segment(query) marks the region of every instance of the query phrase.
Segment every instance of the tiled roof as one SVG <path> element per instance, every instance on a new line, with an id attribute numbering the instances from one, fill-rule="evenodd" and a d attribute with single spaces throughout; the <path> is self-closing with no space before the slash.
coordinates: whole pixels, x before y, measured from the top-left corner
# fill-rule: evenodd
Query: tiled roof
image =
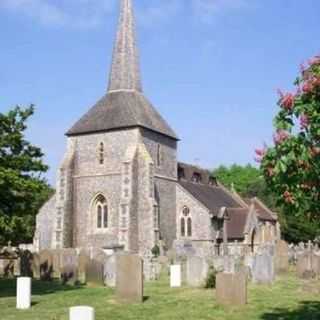
<path id="1" fill-rule="evenodd" d="M 145 97 L 141 93 L 135 92 L 120 91 L 118 92 L 112 92 L 107 94 L 80 119 L 66 134 L 70 136 L 115 130 L 135 127 L 143 127 L 167 136 L 177 140 L 177 136 L 167 123 Z"/>
<path id="2" fill-rule="evenodd" d="M 267 221 L 277 221 L 276 217 L 275 219 L 276 214 L 274 213 L 269 209 L 257 198 L 253 198 L 251 199 L 245 199 L 248 205 L 253 204 L 256 211 L 257 215 L 260 220 Z"/>
<path id="3" fill-rule="evenodd" d="M 179 184 L 186 190 L 195 198 L 200 202 L 213 213 L 217 214 L 222 207 L 230 207 L 241 208 L 240 204 L 235 201 L 231 196 L 218 186 L 213 186 L 197 183 L 195 183 L 183 180 L 179 180 Z"/>

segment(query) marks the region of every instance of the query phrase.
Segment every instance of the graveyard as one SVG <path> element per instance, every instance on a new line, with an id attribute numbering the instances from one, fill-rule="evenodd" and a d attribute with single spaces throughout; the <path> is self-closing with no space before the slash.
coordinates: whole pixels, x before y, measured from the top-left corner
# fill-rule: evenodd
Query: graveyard
<path id="1" fill-rule="evenodd" d="M 248 304 L 244 306 L 223 307 L 217 304 L 213 290 L 183 287 L 173 289 L 169 288 L 169 279 L 167 275 L 163 275 L 160 280 L 148 283 L 145 287 L 145 300 L 143 304 L 122 304 L 116 301 L 113 289 L 92 287 L 77 287 L 63 286 L 57 283 L 49 283 L 37 281 L 33 282 L 32 310 L 20 311 L 15 310 L 15 280 L 0 280 L 0 304 L 2 320 L 38 320 L 42 319 L 55 320 L 68 320 L 68 308 L 75 305 L 90 305 L 96 309 L 96 320 L 103 320 L 107 319 L 114 320 L 119 319 L 123 320 L 136 319 L 146 320 L 151 319 L 168 319 L 172 320 L 185 319 L 213 320 L 240 320 L 244 319 L 257 320 L 271 320 L 320 319 L 320 282 L 313 280 L 298 280 L 292 270 L 288 275 L 279 277 L 273 286 L 265 285 L 249 285 Z"/>
<path id="2" fill-rule="evenodd" d="M 276 0 L 265 2 L 248 9 L 247 0 L 210 0 L 174 1 L 126 0 L 108 1 L 0 0 L 0 30 L 6 30 L 3 39 L 4 62 L 0 86 L 4 91 L 5 103 L 17 106 L 0 113 L 0 320 L 320 320 L 320 54 L 314 56 L 315 42 L 317 35 L 312 21 L 320 22 L 315 3 L 289 8 Z M 103 90 L 100 71 L 106 51 L 110 62 L 107 85 Z M 277 107 L 272 109 L 272 90 L 280 83 L 293 89 L 289 91 L 278 90 Z M 29 123 L 36 110 L 34 103 L 25 108 L 15 103 L 34 100 L 41 105 L 34 119 Z M 300 71 L 292 84 L 289 80 L 300 62 Z M 154 65 L 145 71 L 140 61 Z M 163 25 L 158 21 L 166 17 L 168 21 Z M 141 54 L 137 33 L 141 34 Z M 148 98 L 147 89 L 157 106 Z"/>

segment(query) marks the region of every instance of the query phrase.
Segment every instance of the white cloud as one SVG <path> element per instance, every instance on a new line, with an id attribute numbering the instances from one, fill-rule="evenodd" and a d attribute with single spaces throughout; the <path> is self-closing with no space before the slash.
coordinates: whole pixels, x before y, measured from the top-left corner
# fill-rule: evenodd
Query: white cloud
<path id="1" fill-rule="evenodd" d="M 79 28 L 88 28 L 95 27 L 103 23 L 105 15 L 112 11 L 117 0 L 0 0 L 0 10 L 6 10 L 13 13 L 24 15 L 46 26 L 65 26 Z"/>
<path id="2" fill-rule="evenodd" d="M 96 27 L 104 23 L 108 14 L 113 13 L 119 4 L 119 0 L 0 0 L 0 10 L 5 10 L 9 12 L 26 16 L 46 26 L 51 26 L 81 28 L 91 28 Z M 135 3 L 138 22 L 147 27 L 152 27 L 170 20 L 176 15 L 182 12 L 184 8 L 192 8 L 192 14 L 202 22 L 211 22 L 216 15 L 231 10 L 242 8 L 248 5 L 249 0 L 146 0 L 140 1 L 136 0 Z"/>

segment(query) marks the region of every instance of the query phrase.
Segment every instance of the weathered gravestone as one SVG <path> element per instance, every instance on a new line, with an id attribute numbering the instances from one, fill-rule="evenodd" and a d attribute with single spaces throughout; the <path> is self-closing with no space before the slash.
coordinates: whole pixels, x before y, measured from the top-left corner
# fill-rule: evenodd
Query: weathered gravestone
<path id="1" fill-rule="evenodd" d="M 234 274 L 232 273 L 218 273 L 216 277 L 216 299 L 219 304 L 228 305 L 243 305 L 247 303 L 247 277 L 245 272 L 239 272 Z"/>
<path id="2" fill-rule="evenodd" d="M 256 254 L 253 258 L 253 262 L 251 272 L 252 277 L 252 281 L 255 283 L 264 284 L 272 284 L 275 279 L 275 274 L 274 261 L 273 256 L 268 253 L 269 252 L 265 252 L 261 254 Z"/>
<path id="3" fill-rule="evenodd" d="M 279 273 L 284 273 L 288 272 L 289 268 L 289 249 L 288 245 L 285 241 L 281 240 L 276 245 L 276 251 L 275 264 L 276 272 Z"/>
<path id="4" fill-rule="evenodd" d="M 61 279 L 62 275 L 62 255 L 63 249 L 57 249 L 51 251 L 52 257 L 52 277 L 56 279 Z"/>
<path id="5" fill-rule="evenodd" d="M 208 273 L 209 269 L 209 267 L 207 263 L 204 258 L 199 257 L 195 256 L 189 256 L 187 260 L 186 272 L 187 282 L 188 285 L 194 287 L 199 287 L 203 285 Z"/>
<path id="6" fill-rule="evenodd" d="M 116 286 L 116 269 L 117 257 L 116 255 L 112 255 L 107 257 L 106 257 L 104 265 L 104 282 L 106 286 L 112 287 L 112 288 Z"/>
<path id="7" fill-rule="evenodd" d="M 88 255 L 84 252 L 80 252 L 79 256 L 78 257 L 78 280 L 80 284 L 84 284 L 87 283 L 87 277 L 86 273 L 87 267 L 89 263 L 90 259 Z"/>
<path id="8" fill-rule="evenodd" d="M 61 269 L 60 271 L 63 284 L 70 284 L 72 285 L 77 284 L 78 280 L 78 255 L 76 250 L 74 249 L 65 249 L 61 251 Z"/>
<path id="9" fill-rule="evenodd" d="M 21 260 L 22 259 L 18 258 L 14 260 L 13 261 L 13 273 L 15 277 L 17 277 L 21 276 Z"/>
<path id="10" fill-rule="evenodd" d="M 299 278 L 305 279 L 309 279 L 314 278 L 317 276 L 317 272 L 319 272 L 318 261 L 319 261 L 317 256 L 313 255 L 313 253 L 308 251 L 307 251 L 306 252 L 298 254 L 297 257 L 297 274 Z"/>
<path id="11" fill-rule="evenodd" d="M 33 253 L 32 255 L 31 268 L 34 280 L 35 279 L 39 279 L 41 278 L 41 274 L 40 270 L 41 268 L 40 255 L 37 253 Z"/>
<path id="12" fill-rule="evenodd" d="M 117 264 L 116 287 L 116 293 L 119 300 L 131 303 L 139 303 L 143 302 L 143 260 L 137 255 L 119 255 L 117 258 Z"/>
<path id="13" fill-rule="evenodd" d="M 43 280 L 47 281 L 52 280 L 53 276 L 53 256 L 51 251 L 49 250 L 44 250 L 39 253 L 40 263 L 40 274 L 41 280 Z"/>
<path id="14" fill-rule="evenodd" d="M 102 262 L 95 260 L 89 260 L 87 264 L 86 265 L 86 283 L 90 284 L 91 285 L 103 286 L 104 284 L 104 265 Z"/>

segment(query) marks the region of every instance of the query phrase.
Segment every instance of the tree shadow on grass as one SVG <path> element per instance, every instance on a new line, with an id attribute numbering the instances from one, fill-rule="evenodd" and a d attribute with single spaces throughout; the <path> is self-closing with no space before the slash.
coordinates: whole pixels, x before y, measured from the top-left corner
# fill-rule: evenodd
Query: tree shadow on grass
<path id="1" fill-rule="evenodd" d="M 60 281 L 56 280 L 52 281 L 48 281 L 32 280 L 32 295 L 41 295 L 52 294 L 61 291 L 65 291 L 78 290 L 83 288 L 83 286 L 77 285 L 72 286 L 70 285 L 63 285 Z M 16 297 L 16 279 L 0 279 L 0 298 Z"/>
<path id="2" fill-rule="evenodd" d="M 262 320 L 319 320 L 320 318 L 320 302 L 318 301 L 303 301 L 305 302 L 301 302 L 298 308 L 294 310 L 290 310 L 282 308 L 273 309 L 271 312 L 263 314 L 261 317 Z"/>

